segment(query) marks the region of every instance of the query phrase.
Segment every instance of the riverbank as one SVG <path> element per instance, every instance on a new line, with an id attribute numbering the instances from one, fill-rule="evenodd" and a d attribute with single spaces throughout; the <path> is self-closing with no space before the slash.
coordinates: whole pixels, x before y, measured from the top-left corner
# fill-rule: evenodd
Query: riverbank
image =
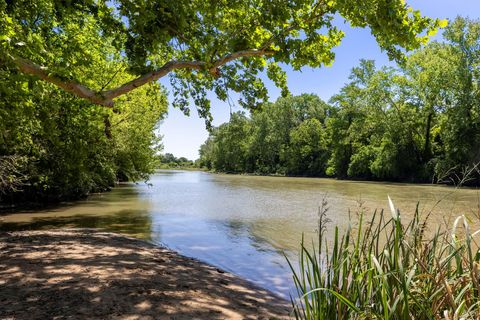
<path id="1" fill-rule="evenodd" d="M 204 168 L 191 168 L 184 171 L 200 171 L 213 174 L 246 176 L 261 177 L 293 178 L 323 179 L 327 179 L 339 181 L 354 182 L 376 183 L 387 184 L 403 184 L 431 186 L 441 186 L 455 188 L 460 188 L 458 187 L 476 189 L 480 186 L 480 181 L 475 184 L 475 180 L 464 178 L 463 180 L 454 182 L 453 180 L 441 181 L 434 182 L 430 179 L 419 180 L 405 179 L 379 179 L 360 177 L 341 177 L 325 175 L 300 175 L 280 173 L 241 172 L 235 172 L 221 171 Z M 176 169 L 173 168 L 170 170 L 177 170 L 181 171 L 185 169 L 180 168 Z M 159 169 L 162 170 L 169 170 L 171 169 Z"/>
<path id="2" fill-rule="evenodd" d="M 168 170 L 177 171 L 194 171 L 207 172 L 211 172 L 207 169 L 205 168 L 186 166 L 158 166 L 156 169 L 156 171 L 170 171 Z"/>
<path id="3" fill-rule="evenodd" d="M 90 229 L 68 229 L 64 230 L 8 232 L 0 233 L 0 319 L 42 319 L 46 318 L 91 319 L 287 319 L 290 306 L 288 302 L 236 276 L 196 260 L 182 256 L 175 252 L 143 241 L 112 233 L 101 232 Z"/>

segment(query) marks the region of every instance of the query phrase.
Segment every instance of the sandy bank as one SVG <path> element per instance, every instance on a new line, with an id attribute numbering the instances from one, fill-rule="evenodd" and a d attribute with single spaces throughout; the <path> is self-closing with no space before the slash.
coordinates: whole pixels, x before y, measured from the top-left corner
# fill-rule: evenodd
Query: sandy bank
<path id="1" fill-rule="evenodd" d="M 166 249 L 138 240 L 115 234 L 83 229 L 70 230 L 32 231 L 0 233 L 0 319 L 268 319 L 287 318 L 290 304 L 265 290 L 261 289 L 238 277 Z"/>

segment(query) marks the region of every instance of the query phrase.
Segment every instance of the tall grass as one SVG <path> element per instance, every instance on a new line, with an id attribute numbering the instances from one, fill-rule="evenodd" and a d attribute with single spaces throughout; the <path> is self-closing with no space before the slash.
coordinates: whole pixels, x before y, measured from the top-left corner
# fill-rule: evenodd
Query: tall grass
<path id="1" fill-rule="evenodd" d="M 474 239 L 478 232 L 472 232 L 464 216 L 457 218 L 450 231 L 437 230 L 426 234 L 425 229 L 427 218 L 421 221 L 417 205 L 415 217 L 407 223 L 402 223 L 400 213 L 389 199 L 392 216 L 385 215 L 383 211 L 374 213 L 369 221 L 365 221 L 363 213 L 359 213 L 359 220 L 355 230 L 350 227 L 340 235 L 338 227 L 335 227 L 333 240 L 327 241 L 325 224 L 326 220 L 325 210 L 320 211 L 319 234 L 319 244 L 308 249 L 302 240 L 298 269 L 289 261 L 292 270 L 298 297 L 292 298 L 293 315 L 298 319 L 480 319 L 479 297 L 480 293 L 480 253 Z"/>

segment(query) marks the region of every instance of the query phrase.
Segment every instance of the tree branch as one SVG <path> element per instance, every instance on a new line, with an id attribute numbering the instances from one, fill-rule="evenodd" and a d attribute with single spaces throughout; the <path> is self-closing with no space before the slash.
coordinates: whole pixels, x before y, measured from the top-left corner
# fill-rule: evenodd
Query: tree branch
<path id="1" fill-rule="evenodd" d="M 40 66 L 34 63 L 29 60 L 17 57 L 13 57 L 12 61 L 18 68 L 23 73 L 35 76 L 43 80 L 53 84 L 61 88 L 66 91 L 97 104 L 106 106 L 110 107 L 114 104 L 110 100 L 110 103 L 97 93 L 89 88 L 77 82 L 63 79 L 54 75 L 49 74 L 46 68 Z"/>
<path id="2" fill-rule="evenodd" d="M 155 81 L 163 77 L 172 71 L 176 69 L 192 69 L 201 70 L 205 67 L 205 62 L 199 61 L 190 62 L 186 61 L 170 61 L 165 64 L 157 70 L 147 73 L 118 87 L 117 88 L 101 92 L 100 94 L 110 101 L 115 98 L 131 91 L 149 82 Z"/>
<path id="3" fill-rule="evenodd" d="M 263 50 L 250 49 L 252 50 L 246 50 L 235 52 L 236 53 L 229 54 L 221 58 L 214 62 L 212 66 L 209 70 L 214 70 L 223 65 L 229 62 L 242 57 L 255 57 L 268 55 L 272 55 L 276 52 L 275 51 L 262 49 Z"/>
<path id="4" fill-rule="evenodd" d="M 202 61 L 171 61 L 166 63 L 161 67 L 154 71 L 145 74 L 114 89 L 97 92 L 75 81 L 61 79 L 60 77 L 50 74 L 45 67 L 40 66 L 26 59 L 15 57 L 11 60 L 18 68 L 23 73 L 39 77 L 41 79 L 57 86 L 68 92 L 85 99 L 95 104 L 110 107 L 114 104 L 113 99 L 119 96 L 127 93 L 149 82 L 156 81 L 176 69 L 184 69 L 205 70 L 207 63 Z M 241 51 L 226 55 L 210 64 L 208 70 L 211 74 L 216 75 L 219 67 L 231 61 L 244 57 L 249 57 L 271 55 L 275 53 L 275 51 L 250 49 Z"/>

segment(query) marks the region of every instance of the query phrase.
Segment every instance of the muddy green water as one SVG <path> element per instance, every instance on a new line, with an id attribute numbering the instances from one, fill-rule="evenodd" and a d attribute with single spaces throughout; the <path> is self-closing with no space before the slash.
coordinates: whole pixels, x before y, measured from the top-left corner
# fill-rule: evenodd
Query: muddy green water
<path id="1" fill-rule="evenodd" d="M 333 229 L 334 223 L 344 228 L 349 222 L 349 210 L 354 217 L 360 205 L 368 215 L 376 209 L 387 208 L 387 195 L 391 196 L 405 220 L 412 216 L 419 201 L 422 214 L 433 212 L 429 221 L 432 228 L 451 221 L 460 214 L 468 215 L 474 224 L 479 211 L 480 192 L 474 189 L 457 189 L 439 186 L 341 181 L 330 179 L 268 177 L 225 175 L 187 171 L 161 171 L 153 176 L 149 184 L 124 184 L 108 193 L 91 196 L 86 200 L 52 209 L 33 212 L 23 212 L 0 216 L 0 231 L 42 229 L 68 227 L 89 227 L 127 234 L 169 247 L 185 255 L 199 259 L 239 275 L 286 297 L 291 287 L 291 275 L 283 254 L 295 259 L 302 234 L 308 239 L 316 237 L 317 211 L 324 196 L 328 200 L 328 214 Z"/>

